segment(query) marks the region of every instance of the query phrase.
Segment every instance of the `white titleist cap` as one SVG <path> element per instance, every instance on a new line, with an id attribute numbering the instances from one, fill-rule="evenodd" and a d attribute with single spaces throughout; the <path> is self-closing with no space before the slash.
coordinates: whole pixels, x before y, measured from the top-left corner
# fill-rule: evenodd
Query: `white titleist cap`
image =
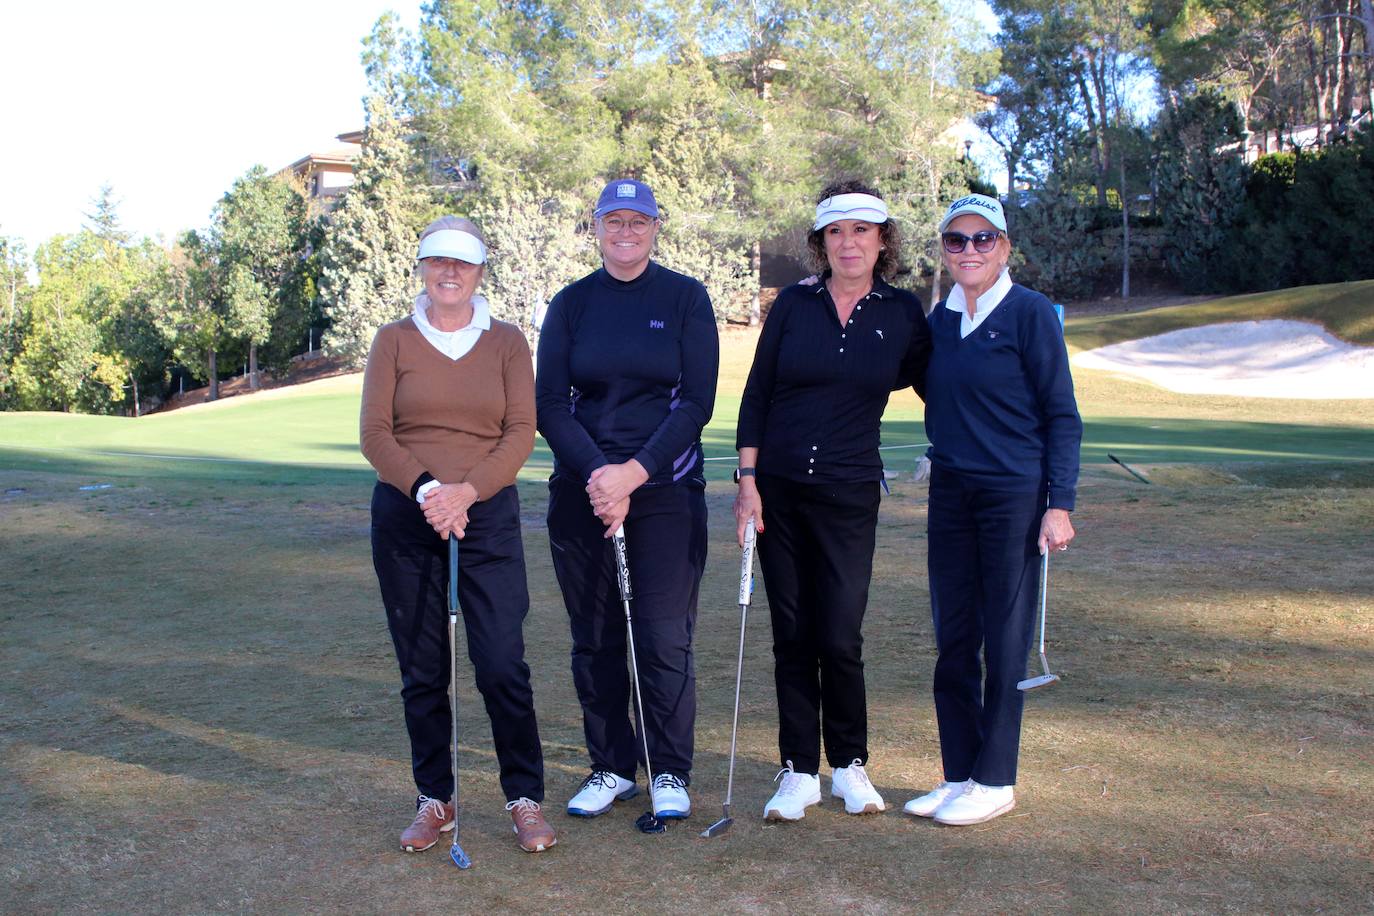
<path id="1" fill-rule="evenodd" d="M 417 258 L 421 260 L 433 257 L 444 257 L 463 261 L 473 264 L 483 264 L 487 256 L 486 248 L 480 239 L 468 232 L 456 229 L 441 229 L 427 235 L 421 241 Z"/>
<path id="2" fill-rule="evenodd" d="M 846 193 L 823 199 L 816 207 L 816 217 L 813 231 L 818 230 L 831 223 L 846 219 L 862 220 L 872 223 L 885 223 L 889 217 L 887 206 L 883 200 L 873 195 L 861 193 Z"/>
<path id="3" fill-rule="evenodd" d="M 949 207 L 939 226 L 938 231 L 943 233 L 951 222 L 959 216 L 972 213 L 981 216 L 999 230 L 1005 233 L 1008 229 L 1002 205 L 998 200 L 984 195 L 972 194 L 955 200 Z"/>

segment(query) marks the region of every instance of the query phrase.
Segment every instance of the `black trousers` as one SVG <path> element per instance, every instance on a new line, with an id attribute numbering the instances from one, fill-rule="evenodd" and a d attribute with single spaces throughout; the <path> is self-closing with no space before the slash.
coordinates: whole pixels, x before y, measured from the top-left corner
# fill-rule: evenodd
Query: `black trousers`
<path id="1" fill-rule="evenodd" d="M 797 772 L 818 773 L 822 735 L 828 764 L 837 768 L 868 760 L 866 703 L 861 630 L 870 585 L 880 495 L 878 482 L 836 485 L 807 485 L 760 473 L 756 481 L 762 498 L 766 528 L 757 545 L 772 621 L 779 718 L 779 751 L 782 764 L 790 760 Z"/>
<path id="2" fill-rule="evenodd" d="M 524 660 L 523 625 L 529 606 L 516 487 L 509 486 L 487 501 L 475 503 L 469 511 L 469 524 L 460 545 L 459 602 L 470 658 L 491 725 L 502 788 L 509 801 L 525 796 L 540 803 L 544 796 L 542 751 L 534 709 L 529 668 Z M 427 523 L 416 501 L 392 486 L 379 482 L 373 491 L 371 536 L 373 559 L 400 670 L 406 723 L 411 743 L 413 773 L 418 790 L 426 796 L 446 800 L 452 798 L 451 715 L 448 693 L 450 664 L 447 603 L 448 545 Z"/>
<path id="3" fill-rule="evenodd" d="M 1015 784 L 1024 694 L 1015 687 L 1024 676 L 1035 620 L 1039 565 L 1038 534 L 1046 503 L 1046 491 L 1010 492 L 989 489 L 959 474 L 935 466 L 931 474 L 928 523 L 928 567 L 933 620 L 938 652 L 933 687 L 945 778 L 953 782 L 971 778 L 985 785 L 1000 786 Z"/>
<path id="4" fill-rule="evenodd" d="M 654 774 L 670 773 L 689 783 L 694 751 L 696 688 L 692 642 L 707 544 L 705 499 L 702 489 L 681 485 L 642 487 L 632 495 L 630 511 L 624 525 L 632 592 L 631 611 L 645 719 L 644 726 Z M 619 590 L 612 544 L 593 512 L 582 484 L 556 477 L 550 483 L 548 526 L 553 564 L 569 616 L 572 639 L 571 669 L 583 714 L 585 737 L 592 767 L 632 780 L 644 752 L 631 720 L 632 702 L 624 610 Z"/>

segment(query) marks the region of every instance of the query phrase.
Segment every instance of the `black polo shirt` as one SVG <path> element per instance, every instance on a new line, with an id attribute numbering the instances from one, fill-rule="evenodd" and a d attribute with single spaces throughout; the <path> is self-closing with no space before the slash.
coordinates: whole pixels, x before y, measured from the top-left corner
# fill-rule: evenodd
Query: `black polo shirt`
<path id="1" fill-rule="evenodd" d="M 891 391 L 914 383 L 919 393 L 924 391 L 924 375 L 930 352 L 930 333 L 918 298 L 875 278 L 873 290 L 857 304 L 845 325 L 840 325 L 836 307 L 823 281 L 811 286 L 793 285 L 780 292 L 762 329 L 741 404 L 737 429 L 736 448 L 759 447 L 758 472 L 804 483 L 855 483 L 881 480 L 882 462 L 879 453 L 881 419 Z"/>

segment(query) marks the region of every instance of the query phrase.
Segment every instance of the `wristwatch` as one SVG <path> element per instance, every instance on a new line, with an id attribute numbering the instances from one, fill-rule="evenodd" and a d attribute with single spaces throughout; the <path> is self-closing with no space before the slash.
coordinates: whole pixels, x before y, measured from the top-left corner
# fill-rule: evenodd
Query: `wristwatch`
<path id="1" fill-rule="evenodd" d="M 756 477 L 756 468 L 752 467 L 739 467 L 734 470 L 733 477 L 733 481 L 738 485 L 742 477 Z"/>

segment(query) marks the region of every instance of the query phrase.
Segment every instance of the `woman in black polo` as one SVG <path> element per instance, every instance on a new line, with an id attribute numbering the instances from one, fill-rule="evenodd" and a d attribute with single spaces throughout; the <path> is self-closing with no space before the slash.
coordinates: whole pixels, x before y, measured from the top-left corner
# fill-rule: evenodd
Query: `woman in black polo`
<path id="1" fill-rule="evenodd" d="M 865 772 L 868 755 L 861 630 L 871 574 L 882 472 L 878 450 L 880 421 L 892 389 L 923 380 L 930 338 L 919 300 L 885 282 L 898 265 L 899 236 L 877 191 L 854 181 L 829 186 L 821 195 L 808 245 L 823 282 L 788 287 L 779 294 L 762 330 L 741 405 L 737 431 L 739 466 L 735 511 L 739 537 L 752 517 L 760 534 L 758 548 L 772 618 L 779 715 L 780 787 L 764 808 L 767 819 L 796 820 L 821 799 L 819 768 L 822 739 L 832 772 L 831 791 L 852 814 L 875 813 L 886 807 Z"/>

